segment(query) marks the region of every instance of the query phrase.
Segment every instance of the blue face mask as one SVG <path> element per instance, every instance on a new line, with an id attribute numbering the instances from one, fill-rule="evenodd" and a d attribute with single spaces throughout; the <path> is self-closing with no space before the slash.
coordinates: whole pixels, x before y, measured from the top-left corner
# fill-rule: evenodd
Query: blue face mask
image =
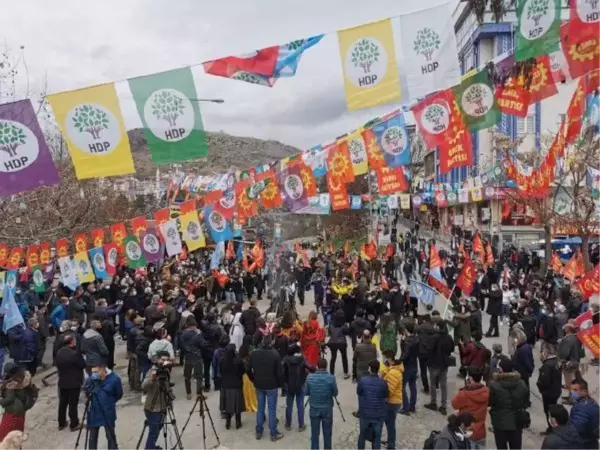
<path id="1" fill-rule="evenodd" d="M 580 392 L 578 391 L 570 391 L 569 396 L 573 401 L 577 401 L 581 399 Z"/>

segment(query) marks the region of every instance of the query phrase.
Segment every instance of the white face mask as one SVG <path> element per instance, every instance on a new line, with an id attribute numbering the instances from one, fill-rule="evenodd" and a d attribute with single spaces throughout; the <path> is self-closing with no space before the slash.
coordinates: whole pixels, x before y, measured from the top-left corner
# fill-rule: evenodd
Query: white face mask
<path id="1" fill-rule="evenodd" d="M 464 436 L 468 439 L 473 435 L 473 431 L 471 430 L 466 430 L 468 431 L 464 432 Z"/>

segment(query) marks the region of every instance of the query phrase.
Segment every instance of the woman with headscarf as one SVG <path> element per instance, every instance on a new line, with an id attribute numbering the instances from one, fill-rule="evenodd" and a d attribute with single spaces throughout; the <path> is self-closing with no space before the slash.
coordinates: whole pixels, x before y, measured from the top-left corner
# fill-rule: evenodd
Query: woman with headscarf
<path id="1" fill-rule="evenodd" d="M 31 385 L 32 376 L 29 372 L 19 368 L 15 364 L 8 362 L 4 369 L 4 382 L 0 388 L 0 405 L 4 410 L 0 424 L 0 442 L 4 439 L 8 433 L 15 430 L 24 431 L 26 411 L 31 407 L 35 400 L 31 398 L 31 394 L 27 388 Z"/>
<path id="2" fill-rule="evenodd" d="M 242 427 L 241 414 L 245 409 L 245 404 L 243 390 L 243 377 L 245 373 L 244 365 L 242 360 L 238 355 L 234 344 L 230 342 L 225 349 L 224 354 L 220 362 L 221 381 L 220 400 L 220 410 L 225 413 L 226 423 L 226 429 L 230 429 L 232 416 L 235 416 L 236 426 L 236 430 Z"/>
<path id="3" fill-rule="evenodd" d="M 230 336 L 231 343 L 236 345 L 235 346 L 237 352 L 243 343 L 244 331 L 243 325 L 241 323 L 241 314 L 242 316 L 241 308 L 241 304 L 237 303 L 233 308 L 234 315 L 233 320 L 229 334 Z"/>
<path id="4" fill-rule="evenodd" d="M 320 356 L 320 347 L 324 340 L 324 330 L 320 326 L 318 321 L 316 312 L 312 311 L 309 314 L 308 318 L 303 327 L 302 334 L 300 342 L 302 351 L 306 361 L 310 366 L 315 367 Z"/>

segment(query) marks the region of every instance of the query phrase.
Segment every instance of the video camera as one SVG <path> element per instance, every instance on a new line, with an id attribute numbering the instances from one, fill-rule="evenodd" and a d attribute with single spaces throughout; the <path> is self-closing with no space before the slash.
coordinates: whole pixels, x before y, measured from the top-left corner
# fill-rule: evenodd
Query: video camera
<path id="1" fill-rule="evenodd" d="M 155 364 L 155 368 L 157 379 L 160 382 L 169 382 L 170 378 L 170 369 L 171 363 L 169 362 L 167 363 L 157 363 Z"/>

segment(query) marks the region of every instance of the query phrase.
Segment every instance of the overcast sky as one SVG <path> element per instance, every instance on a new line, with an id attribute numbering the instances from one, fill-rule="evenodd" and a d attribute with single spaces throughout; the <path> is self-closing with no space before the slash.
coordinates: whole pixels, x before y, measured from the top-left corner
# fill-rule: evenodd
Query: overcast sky
<path id="1" fill-rule="evenodd" d="M 105 0 L 97 2 L 77 0 L 30 0 L 8 1 L 3 2 L 0 30 L 14 57 L 19 55 L 19 47 L 23 46 L 29 77 L 30 94 L 35 97 L 43 87 L 46 77 L 49 94 L 201 63 L 206 60 L 245 53 L 256 49 L 322 33 L 328 34 L 320 43 L 305 52 L 295 77 L 279 80 L 272 89 L 204 74 L 202 67 L 193 68 L 198 97 L 223 98 L 224 104 L 202 103 L 201 108 L 206 130 L 277 140 L 302 148 L 324 143 L 398 106 L 392 104 L 351 113 L 347 111 L 335 30 L 390 17 L 439 4 L 445 0 L 378 0 L 372 3 L 361 0 L 306 0 L 293 2 L 278 0 Z M 127 84 L 118 82 L 117 88 L 128 129 L 140 124 Z M 20 95 L 25 92 L 26 77 L 21 75 L 17 78 Z"/>

